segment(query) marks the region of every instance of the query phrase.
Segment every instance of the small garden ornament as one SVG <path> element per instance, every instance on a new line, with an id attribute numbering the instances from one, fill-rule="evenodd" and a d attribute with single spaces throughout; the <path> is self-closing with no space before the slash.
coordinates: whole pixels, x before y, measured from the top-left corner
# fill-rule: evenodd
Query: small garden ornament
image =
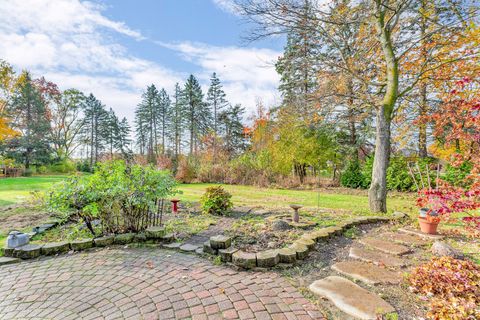
<path id="1" fill-rule="evenodd" d="M 297 204 L 291 204 L 290 206 L 294 211 L 293 217 L 292 218 L 294 223 L 299 223 L 299 214 L 298 210 L 302 208 L 304 206 Z"/>

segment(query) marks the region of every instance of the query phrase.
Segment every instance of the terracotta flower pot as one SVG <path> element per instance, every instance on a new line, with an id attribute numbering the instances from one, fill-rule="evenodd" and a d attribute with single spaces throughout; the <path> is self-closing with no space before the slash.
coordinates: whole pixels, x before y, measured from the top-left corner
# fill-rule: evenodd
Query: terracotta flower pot
<path id="1" fill-rule="evenodd" d="M 439 222 L 428 221 L 428 219 L 424 217 L 418 217 L 418 219 L 420 226 L 421 231 L 426 234 L 437 234 L 437 229 Z"/>

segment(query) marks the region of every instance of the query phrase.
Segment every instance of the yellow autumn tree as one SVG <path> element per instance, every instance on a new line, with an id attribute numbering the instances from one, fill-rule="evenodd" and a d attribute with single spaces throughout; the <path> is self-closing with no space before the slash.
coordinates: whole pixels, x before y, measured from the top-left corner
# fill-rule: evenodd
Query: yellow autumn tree
<path id="1" fill-rule="evenodd" d="M 6 110 L 7 102 L 17 80 L 14 73 L 13 68 L 6 62 L 0 59 L 0 142 L 19 134 L 9 126 L 9 119 L 7 115 Z"/>

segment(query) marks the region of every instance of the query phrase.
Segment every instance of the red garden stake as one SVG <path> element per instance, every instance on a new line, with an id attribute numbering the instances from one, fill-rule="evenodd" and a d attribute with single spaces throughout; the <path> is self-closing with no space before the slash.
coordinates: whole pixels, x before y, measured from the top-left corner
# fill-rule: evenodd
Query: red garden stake
<path id="1" fill-rule="evenodd" d="M 171 200 L 172 204 L 172 211 L 174 214 L 178 213 L 178 202 L 181 200 L 177 199 L 173 199 Z"/>

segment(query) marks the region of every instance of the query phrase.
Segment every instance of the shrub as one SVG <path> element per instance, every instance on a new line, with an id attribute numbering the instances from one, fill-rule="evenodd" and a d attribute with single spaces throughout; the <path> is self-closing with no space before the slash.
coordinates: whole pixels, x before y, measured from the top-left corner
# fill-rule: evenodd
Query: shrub
<path id="1" fill-rule="evenodd" d="M 36 169 L 36 173 L 40 174 L 44 174 L 47 173 L 48 170 L 46 166 L 42 165 L 40 167 L 39 165 Z"/>
<path id="2" fill-rule="evenodd" d="M 166 197 L 175 194 L 175 181 L 168 172 L 157 170 L 150 166 L 128 165 L 123 161 L 112 161 L 99 164 L 94 173 L 88 176 L 74 176 L 59 184 L 54 186 L 52 190 L 47 196 L 47 204 L 50 209 L 64 214 L 64 219 L 68 219 L 71 213 L 77 213 L 85 222 L 90 231 L 95 234 L 91 225 L 92 219 L 100 219 L 104 230 L 111 233 L 117 233 L 129 231 L 136 232 L 145 229 L 153 214 L 157 213 L 158 200 Z"/>
<path id="3" fill-rule="evenodd" d="M 191 160 L 187 158 L 183 157 L 179 160 L 179 161 L 175 177 L 179 182 L 186 183 L 191 183 L 195 178 L 196 177 L 195 172 L 195 167 Z"/>
<path id="4" fill-rule="evenodd" d="M 76 165 L 73 161 L 66 159 L 53 164 L 49 166 L 47 170 L 50 172 L 55 173 L 72 173 L 76 171 Z"/>
<path id="5" fill-rule="evenodd" d="M 348 165 L 346 169 L 342 174 L 340 181 L 342 186 L 350 188 L 359 188 L 363 187 L 365 183 L 365 179 L 360 166 L 358 159 L 356 159 L 351 161 Z"/>
<path id="6" fill-rule="evenodd" d="M 77 172 L 78 171 L 82 172 L 86 172 L 90 173 L 93 172 L 93 168 L 90 165 L 90 163 L 88 159 L 84 159 L 76 163 Z"/>
<path id="7" fill-rule="evenodd" d="M 430 299 L 430 309 L 427 316 L 432 319 L 480 319 L 480 268 L 473 263 L 469 261 L 458 260 L 451 257 L 434 257 L 429 262 L 419 266 L 407 277 L 407 281 L 415 292 L 424 295 L 425 299 Z"/>
<path id="8" fill-rule="evenodd" d="M 203 212 L 205 213 L 219 215 L 225 215 L 233 206 L 231 199 L 232 195 L 228 192 L 221 186 L 215 187 L 210 187 L 206 189 L 206 191 L 201 198 L 201 203 Z"/>

